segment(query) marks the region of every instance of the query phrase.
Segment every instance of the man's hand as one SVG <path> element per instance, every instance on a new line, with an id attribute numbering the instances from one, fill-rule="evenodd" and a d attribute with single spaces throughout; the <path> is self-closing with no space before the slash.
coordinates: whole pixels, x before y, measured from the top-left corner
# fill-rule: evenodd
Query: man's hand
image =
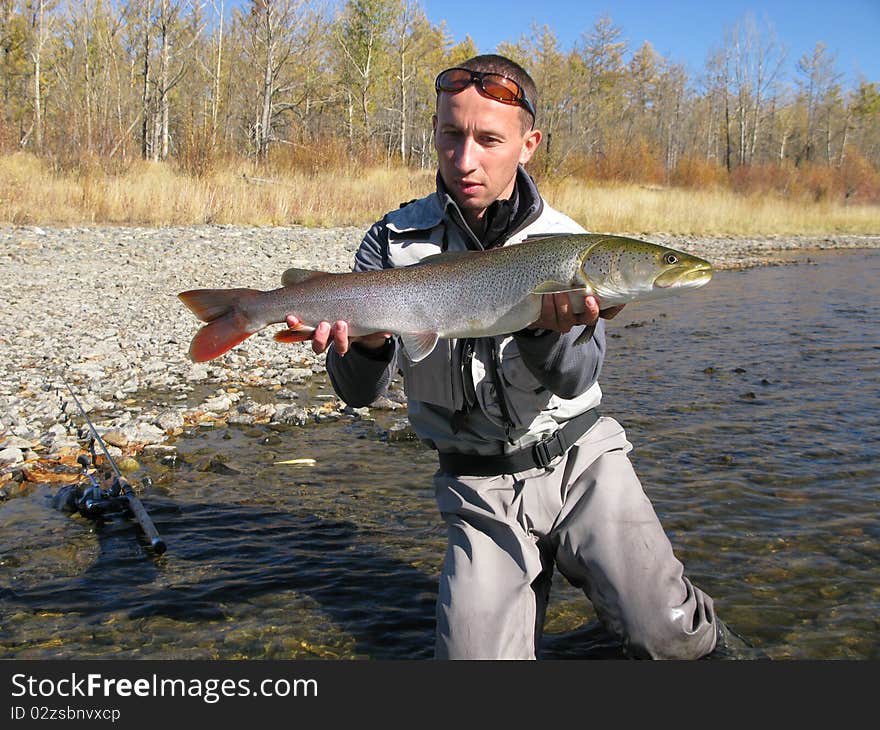
<path id="1" fill-rule="evenodd" d="M 382 347 L 388 338 L 392 336 L 391 333 L 374 333 L 358 337 L 350 337 L 348 331 L 348 323 L 340 319 L 332 324 L 326 321 L 319 322 L 311 338 L 314 352 L 320 354 L 326 351 L 332 341 L 334 348 L 338 354 L 343 355 L 350 349 L 350 343 L 356 341 L 363 347 L 370 349 L 378 349 Z M 286 320 L 289 327 L 294 328 L 300 325 L 300 320 L 293 315 L 289 315 Z"/>
<path id="2" fill-rule="evenodd" d="M 543 294 L 542 302 L 541 317 L 529 326 L 534 329 L 547 329 L 567 333 L 575 326 L 586 325 L 594 325 L 599 318 L 610 319 L 614 317 L 623 309 L 625 305 L 614 306 L 600 311 L 598 299 L 594 295 L 583 296 L 583 311 L 579 313 L 572 304 L 568 293 Z"/>

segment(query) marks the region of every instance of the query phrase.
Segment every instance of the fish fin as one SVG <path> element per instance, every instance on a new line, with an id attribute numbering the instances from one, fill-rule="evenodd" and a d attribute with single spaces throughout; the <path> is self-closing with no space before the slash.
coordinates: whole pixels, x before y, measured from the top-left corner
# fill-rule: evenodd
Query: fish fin
<path id="1" fill-rule="evenodd" d="M 293 286 L 302 283 L 311 279 L 326 276 L 329 272 L 320 271 L 296 268 L 288 268 L 282 275 L 282 286 Z"/>
<path id="2" fill-rule="evenodd" d="M 416 363 L 428 356 L 434 349 L 439 338 L 438 332 L 422 332 L 420 333 L 403 333 L 399 335 L 404 348 L 411 362 Z"/>
<path id="3" fill-rule="evenodd" d="M 287 343 L 291 343 L 308 341 L 313 335 L 315 328 L 301 324 L 294 328 L 281 329 L 273 335 L 273 339 L 278 342 Z"/>
<path id="4" fill-rule="evenodd" d="M 460 250 L 458 251 L 450 251 L 434 254 L 421 259 L 414 265 L 434 264 L 438 264 L 454 262 L 472 256 L 479 252 L 471 250 Z"/>
<path id="5" fill-rule="evenodd" d="M 592 290 L 583 287 L 573 288 L 569 285 L 564 285 L 557 282 L 546 282 L 533 290 L 531 294 L 563 293 L 567 293 L 571 304 L 573 313 L 580 314 L 585 311 L 583 297 L 593 294 Z M 552 288 L 558 285 L 559 288 Z"/>
<path id="6" fill-rule="evenodd" d="M 230 289 L 203 289 L 181 292 L 177 296 L 199 319 L 205 322 L 211 322 L 226 314 L 234 308 L 239 299 L 258 293 L 256 290 L 244 288 L 232 288 Z"/>
<path id="7" fill-rule="evenodd" d="M 549 293 L 557 293 L 579 291 L 584 291 L 582 287 L 572 287 L 571 283 L 566 283 L 550 280 L 552 281 L 546 281 L 534 288 L 531 292 L 540 294 Z"/>
<path id="8" fill-rule="evenodd" d="M 204 362 L 218 357 L 246 339 L 256 330 L 250 330 L 250 321 L 243 315 L 238 306 L 239 300 L 261 293 L 251 289 L 204 289 L 183 292 L 178 295 L 182 302 L 202 320 L 208 323 L 199 330 L 193 338 L 189 352 L 191 359 L 197 362 Z"/>
<path id="9" fill-rule="evenodd" d="M 191 359 L 196 362 L 204 362 L 218 357 L 248 338 L 252 333 L 242 328 L 238 323 L 241 318 L 231 313 L 222 316 L 202 327 L 193 338 L 189 352 Z"/>
<path id="10" fill-rule="evenodd" d="M 577 345 L 581 344 L 591 339 L 594 333 L 596 328 L 596 324 L 594 324 L 585 326 L 583 332 L 575 339 L 574 344 Z"/>

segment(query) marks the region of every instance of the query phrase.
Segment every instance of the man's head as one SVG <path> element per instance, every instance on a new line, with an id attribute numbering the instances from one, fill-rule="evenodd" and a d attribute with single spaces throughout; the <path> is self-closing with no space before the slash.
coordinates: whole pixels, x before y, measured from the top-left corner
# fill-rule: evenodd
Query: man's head
<path id="1" fill-rule="evenodd" d="M 438 93 L 438 102 L 440 92 L 456 93 L 473 84 L 487 97 L 500 102 L 517 106 L 521 109 L 522 130 L 524 133 L 535 126 L 536 118 L 537 92 L 536 85 L 528 73 L 520 65 L 505 57 L 495 54 L 486 54 L 470 58 L 460 65 L 441 72 L 435 81 L 435 88 Z"/>
<path id="2" fill-rule="evenodd" d="M 453 69 L 448 69 L 439 75 L 437 81 L 437 111 L 433 119 L 435 144 L 441 176 L 448 190 L 459 205 L 471 225 L 478 225 L 488 207 L 496 200 L 510 197 L 515 183 L 517 166 L 530 160 L 541 139 L 541 131 L 534 128 L 534 111 L 537 95 L 534 83 L 525 70 L 509 59 L 496 55 L 485 55 L 472 58 Z"/>

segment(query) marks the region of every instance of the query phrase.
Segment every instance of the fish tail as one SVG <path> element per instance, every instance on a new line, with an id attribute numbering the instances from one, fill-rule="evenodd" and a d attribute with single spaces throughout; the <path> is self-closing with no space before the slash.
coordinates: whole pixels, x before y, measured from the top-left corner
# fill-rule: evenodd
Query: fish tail
<path id="1" fill-rule="evenodd" d="M 191 359 L 196 362 L 204 362 L 218 357 L 242 342 L 263 327 L 255 327 L 240 305 L 242 300 L 251 298 L 262 293 L 252 289 L 203 289 L 183 292 L 177 295 L 182 301 L 199 319 L 208 323 L 199 330 L 193 338 L 189 352 Z"/>

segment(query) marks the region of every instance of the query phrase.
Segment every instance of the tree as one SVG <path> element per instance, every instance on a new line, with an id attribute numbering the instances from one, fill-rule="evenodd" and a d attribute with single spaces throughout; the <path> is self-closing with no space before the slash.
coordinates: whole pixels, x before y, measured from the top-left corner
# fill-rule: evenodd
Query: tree
<path id="1" fill-rule="evenodd" d="M 522 36 L 517 44 L 499 44 L 498 52 L 509 57 L 529 70 L 538 90 L 536 113 L 536 122 L 544 133 L 540 163 L 544 171 L 558 171 L 573 148 L 572 144 L 566 144 L 562 133 L 563 121 L 571 101 L 568 84 L 565 77 L 567 59 L 560 49 L 557 35 L 546 25 L 532 24 L 530 36 Z"/>
<path id="2" fill-rule="evenodd" d="M 25 140 L 25 128 L 28 117 L 29 78 L 31 73 L 28 55 L 29 33 L 25 15 L 18 12 L 14 0 L 0 0 L 0 104 L 2 104 L 2 130 L 0 130 L 0 142 L 17 127 L 15 143 L 20 146 Z"/>
<path id="3" fill-rule="evenodd" d="M 29 56 L 32 65 L 32 91 L 33 121 L 32 128 L 35 150 L 40 155 L 43 150 L 43 106 L 44 102 L 43 97 L 44 52 L 50 37 L 54 19 L 52 15 L 57 3 L 52 0 L 31 0 L 28 4 L 28 13 L 30 17 Z"/>
<path id="4" fill-rule="evenodd" d="M 758 25 L 753 15 L 748 14 L 728 32 L 729 60 L 733 67 L 731 75 L 735 86 L 733 93 L 737 101 L 736 116 L 738 131 L 738 161 L 741 166 L 752 161 L 756 153 L 761 129 L 764 122 L 765 108 L 768 98 L 779 76 L 785 57 L 785 51 L 778 42 L 772 27 L 768 23 L 763 31 Z"/>
<path id="5" fill-rule="evenodd" d="M 391 0 L 348 0 L 337 33 L 337 39 L 344 58 L 344 67 L 343 83 L 346 88 L 348 100 L 349 138 L 351 145 L 358 141 L 362 144 L 369 138 L 371 131 L 371 118 L 374 108 L 372 94 L 376 76 L 388 64 L 386 34 L 393 11 Z M 359 108 L 358 132 L 355 133 L 354 110 L 355 99 Z"/>
<path id="6" fill-rule="evenodd" d="M 584 34 L 572 53 L 568 71 L 572 76 L 571 83 L 573 95 L 569 110 L 569 133 L 573 135 L 578 131 L 583 150 L 589 153 L 603 152 L 608 138 L 606 134 L 614 128 L 623 107 L 622 88 L 621 82 L 624 70 L 623 56 L 626 50 L 626 43 L 622 38 L 622 29 L 612 24 L 610 17 L 602 16 L 596 22 L 590 32 Z"/>
<path id="7" fill-rule="evenodd" d="M 825 43 L 818 42 L 811 54 L 806 54 L 797 62 L 797 70 L 800 75 L 797 82 L 805 112 L 801 156 L 809 162 L 815 158 L 818 145 L 817 133 L 823 104 L 828 108 L 829 97 L 839 95 L 838 83 L 841 76 L 835 69 L 836 56 L 828 53 Z M 830 135 L 830 112 L 828 118 L 828 135 Z"/>

